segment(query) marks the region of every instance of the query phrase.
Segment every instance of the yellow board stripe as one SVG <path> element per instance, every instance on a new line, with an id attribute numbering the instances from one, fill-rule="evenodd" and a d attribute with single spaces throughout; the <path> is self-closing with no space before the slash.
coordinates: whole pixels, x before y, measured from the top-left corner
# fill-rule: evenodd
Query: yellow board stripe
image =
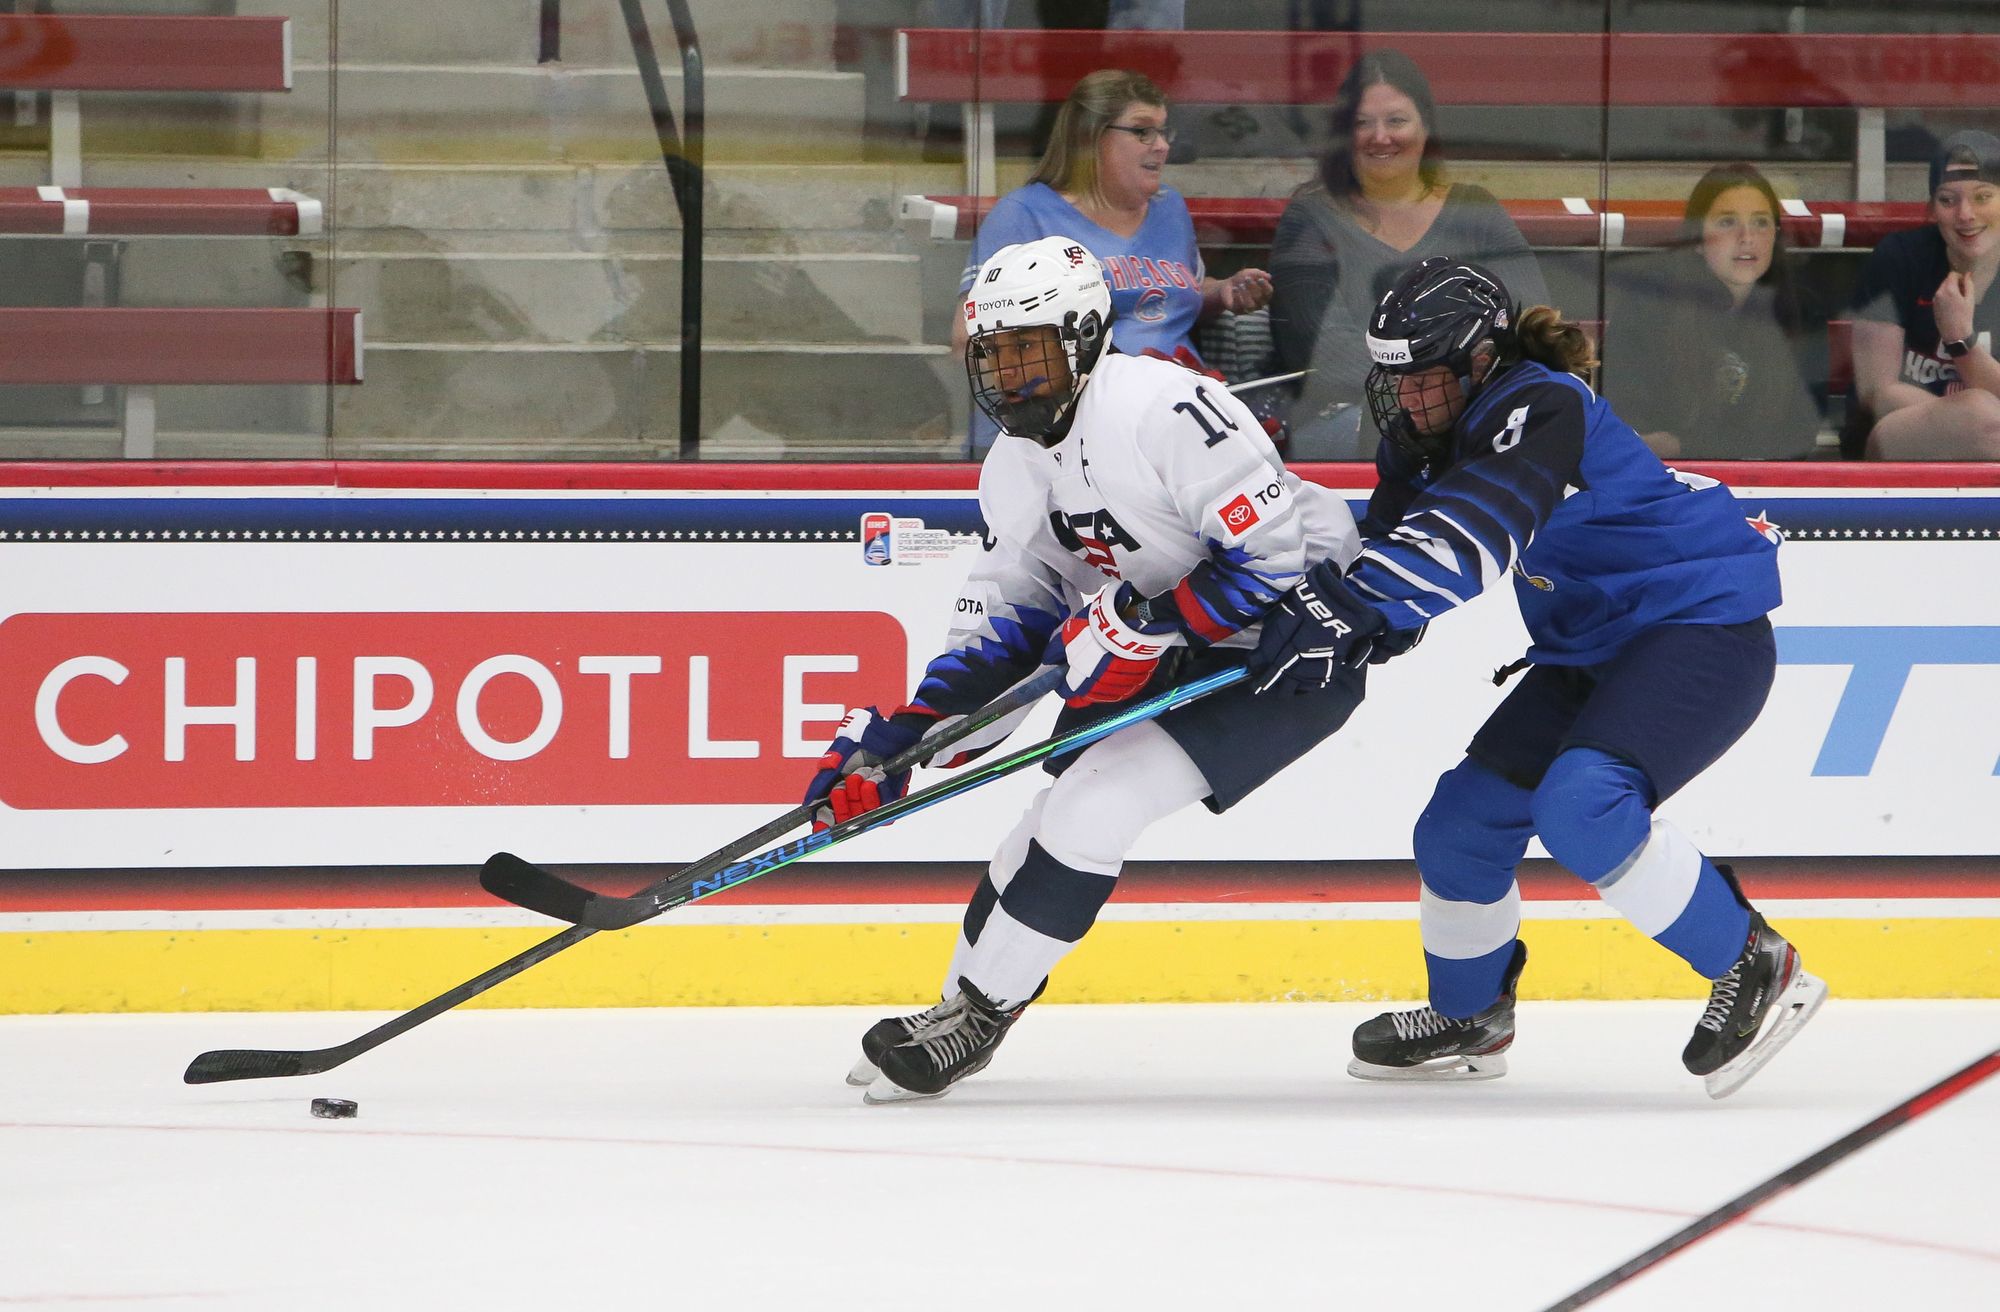
<path id="1" fill-rule="evenodd" d="M 555 930 L 493 927 L 313 930 L 116 931 L 0 934 L 0 1013 L 409 1009 L 548 937 Z M 597 936 L 496 988 L 471 1005 L 521 1007 L 904 1004 L 930 995 L 953 947 L 954 925 L 892 924 L 659 925 Z M 1417 925 L 1411 921 L 1107 921 L 1059 968 L 1047 998 L 1055 1003 L 1412 999 L 1423 995 L 1424 975 Z M 1912 917 L 1876 920 L 1803 918 L 1778 923 L 1837 997 L 2000 997 L 2000 919 Z M 1699 997 L 1706 983 L 1622 921 L 1530 920 L 1522 928 L 1531 956 L 1521 995 L 1530 999 Z"/>

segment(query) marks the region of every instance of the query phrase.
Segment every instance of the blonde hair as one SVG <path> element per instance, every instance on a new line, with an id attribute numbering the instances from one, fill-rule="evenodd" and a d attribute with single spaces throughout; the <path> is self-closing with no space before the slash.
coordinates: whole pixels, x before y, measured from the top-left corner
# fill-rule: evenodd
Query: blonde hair
<path id="1" fill-rule="evenodd" d="M 1044 183 L 1056 191 L 1074 196 L 1088 196 L 1096 194 L 1098 145 L 1107 127 L 1135 103 L 1166 109 L 1168 101 L 1150 77 L 1132 70 L 1104 69 L 1087 74 L 1077 82 L 1056 115 L 1048 147 L 1030 181 Z"/>
<path id="2" fill-rule="evenodd" d="M 1512 344 L 1520 356 L 1551 368 L 1585 377 L 1599 365 L 1594 344 L 1586 331 L 1577 323 L 1563 319 L 1559 310 L 1549 306 L 1539 305 L 1521 311 L 1512 333 Z"/>

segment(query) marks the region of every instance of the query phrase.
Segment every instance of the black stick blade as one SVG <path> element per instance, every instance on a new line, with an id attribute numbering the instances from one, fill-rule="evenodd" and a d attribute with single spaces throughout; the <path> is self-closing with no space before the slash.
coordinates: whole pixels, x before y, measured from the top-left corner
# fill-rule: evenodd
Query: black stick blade
<path id="1" fill-rule="evenodd" d="M 480 877 L 482 887 L 500 899 L 572 924 L 587 924 L 590 906 L 595 894 L 511 853 L 502 852 L 493 854 L 484 864 Z"/>
<path id="2" fill-rule="evenodd" d="M 322 1054 L 301 1051 L 215 1050 L 202 1053 L 192 1060 L 184 1075 L 184 1083 L 201 1084 L 250 1079 L 286 1077 L 317 1073 L 327 1068 L 326 1064 L 313 1060 Z"/>

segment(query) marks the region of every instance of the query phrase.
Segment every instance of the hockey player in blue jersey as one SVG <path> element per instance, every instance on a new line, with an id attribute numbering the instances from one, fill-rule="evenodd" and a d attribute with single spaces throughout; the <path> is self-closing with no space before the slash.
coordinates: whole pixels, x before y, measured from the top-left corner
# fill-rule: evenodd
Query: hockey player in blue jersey
<path id="1" fill-rule="evenodd" d="M 1501 1075 L 1514 1033 L 1514 989 L 1525 962 L 1515 870 L 1532 836 L 1627 919 L 1712 982 L 1710 997 L 1682 1059 L 1718 1099 L 1738 1088 L 1809 1019 L 1827 990 L 1747 901 L 1735 879 L 1654 810 L 1730 748 L 1759 715 L 1776 672 L 1770 612 L 1781 600 L 1775 548 L 1719 482 L 1670 470 L 1578 375 L 1593 364 L 1588 337 L 1547 306 L 1520 312 L 1486 270 L 1438 256 L 1405 273 L 1378 303 L 1366 340 L 1374 362 L 1366 393 L 1383 440 L 1360 553 L 1344 572 L 1334 561 L 1315 567 L 1267 618 L 1252 667 L 1264 694 L 1314 687 L 1338 671 L 1408 651 L 1431 621 L 1511 575 L 1531 642 L 1520 681 L 1475 735 L 1463 762 L 1442 776 L 1413 833 L 1430 1005 L 1380 1016 L 1356 1029 L 1351 1074 L 1372 1079 L 1485 1078 Z"/>

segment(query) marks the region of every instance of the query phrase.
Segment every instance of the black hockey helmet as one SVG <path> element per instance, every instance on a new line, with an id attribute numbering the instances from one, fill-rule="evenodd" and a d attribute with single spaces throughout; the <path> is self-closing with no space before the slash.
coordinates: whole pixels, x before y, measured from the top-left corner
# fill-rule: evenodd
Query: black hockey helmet
<path id="1" fill-rule="evenodd" d="M 1516 317 L 1506 288 L 1495 276 L 1479 266 L 1437 255 L 1404 272 L 1381 298 L 1370 321 L 1366 341 L 1374 365 L 1364 384 L 1373 419 L 1380 432 L 1426 464 L 1449 456 L 1451 432 L 1422 433 L 1399 401 L 1399 378 L 1443 365 L 1451 369 L 1468 404 L 1477 388 L 1472 375 L 1474 357 L 1482 343 L 1490 343 L 1497 360 L 1511 347 L 1511 327 Z"/>

